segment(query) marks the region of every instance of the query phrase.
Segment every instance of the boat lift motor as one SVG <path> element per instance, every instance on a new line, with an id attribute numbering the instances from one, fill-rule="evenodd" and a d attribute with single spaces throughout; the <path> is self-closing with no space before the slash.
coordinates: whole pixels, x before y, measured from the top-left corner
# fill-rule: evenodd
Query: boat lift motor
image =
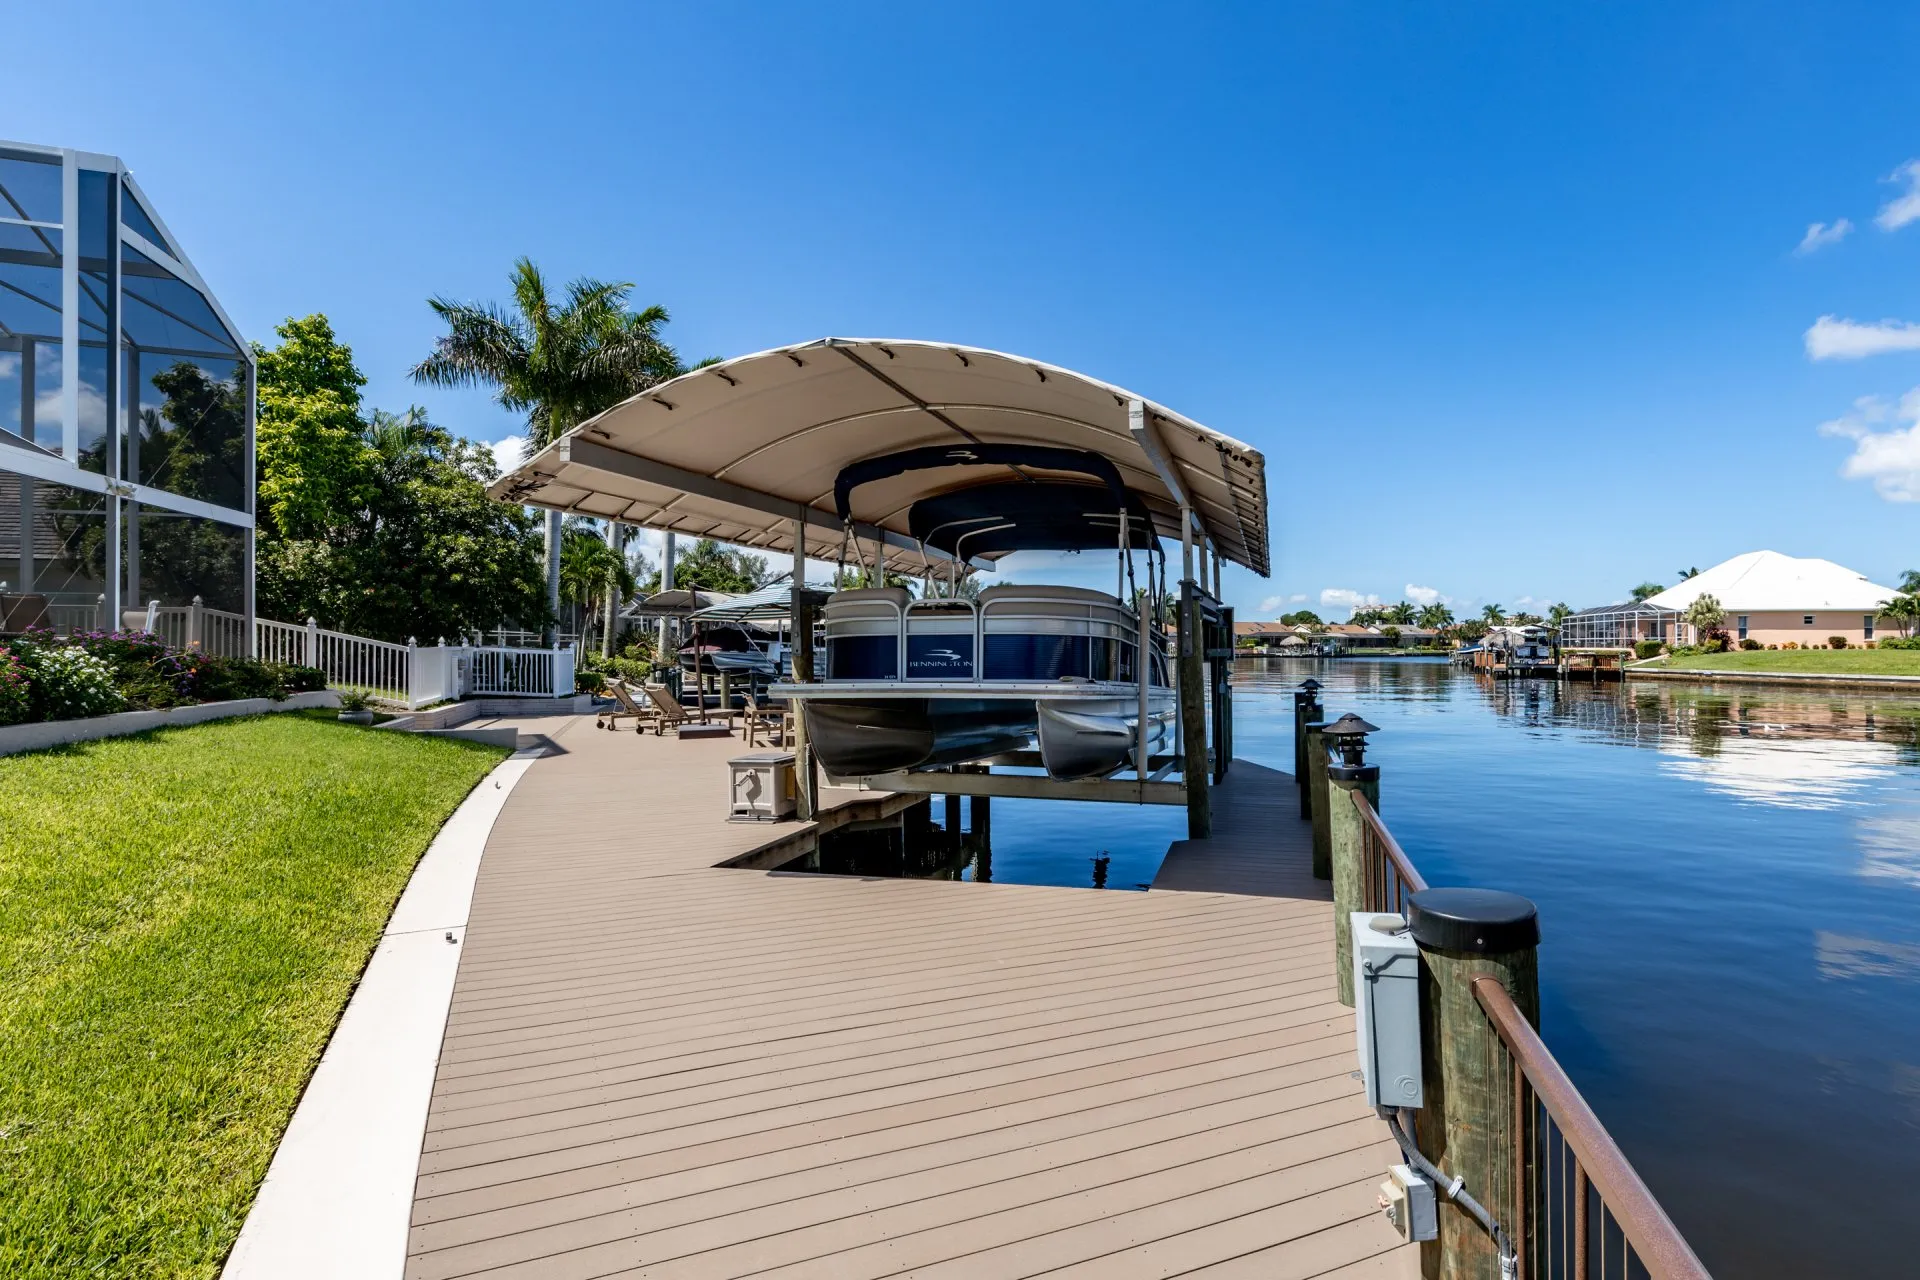
<path id="1" fill-rule="evenodd" d="M 1424 1100 L 1420 1009 L 1418 949 L 1402 916 L 1358 911 L 1350 916 L 1358 1055 L 1369 1105 L 1384 1111 L 1420 1107 Z M 1379 1205 L 1402 1239 L 1411 1242 L 1435 1239 L 1438 1231 L 1436 1194 L 1432 1182 L 1407 1163 L 1391 1165 L 1388 1180 L 1380 1185 Z"/>

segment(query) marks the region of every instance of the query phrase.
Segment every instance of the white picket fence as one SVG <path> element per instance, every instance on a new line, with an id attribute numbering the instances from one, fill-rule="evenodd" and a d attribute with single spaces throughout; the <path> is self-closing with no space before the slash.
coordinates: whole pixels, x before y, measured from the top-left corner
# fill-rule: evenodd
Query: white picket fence
<path id="1" fill-rule="evenodd" d="M 559 698 L 574 694 L 575 654 L 571 648 L 539 649 L 469 644 L 423 646 L 382 641 L 321 628 L 313 617 L 302 625 L 255 618 L 250 642 L 244 616 L 210 608 L 197 598 L 191 606 L 161 607 L 157 603 L 126 613 L 124 625 L 154 632 L 176 648 L 193 648 L 216 656 L 254 656 L 264 660 L 317 668 L 326 675 L 330 688 L 357 690 L 382 701 L 403 704 L 410 710 L 471 695 Z"/>

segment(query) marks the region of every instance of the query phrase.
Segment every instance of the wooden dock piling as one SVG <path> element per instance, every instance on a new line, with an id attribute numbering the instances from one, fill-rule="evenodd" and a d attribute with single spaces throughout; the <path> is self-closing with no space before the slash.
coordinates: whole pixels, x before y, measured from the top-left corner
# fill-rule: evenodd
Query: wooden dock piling
<path id="1" fill-rule="evenodd" d="M 1352 965 L 1352 943 L 1350 913 L 1364 909 L 1364 860 L 1362 819 L 1351 798 L 1358 791 L 1378 811 L 1380 769 L 1376 766 L 1328 765 L 1330 847 L 1334 902 L 1335 972 L 1339 1002 L 1350 1007 L 1355 1005 Z"/>
<path id="2" fill-rule="evenodd" d="M 1531 1025 L 1538 1025 L 1537 911 L 1529 899 L 1500 891 L 1439 887 L 1416 893 L 1410 898 L 1408 919 L 1422 958 L 1421 996 L 1425 1104 L 1418 1113 L 1416 1132 L 1420 1151 L 1443 1170 L 1466 1179 L 1472 1194 L 1498 1219 L 1517 1202 L 1516 1188 L 1530 1183 L 1513 1154 L 1524 1147 L 1514 1129 L 1521 1115 L 1514 1072 L 1496 1031 L 1472 991 L 1473 980 L 1485 976 L 1498 980 Z M 1442 1204 L 1438 1238 L 1421 1245 L 1421 1263 L 1424 1280 L 1487 1280 L 1500 1275 L 1496 1245 L 1483 1229 L 1456 1205 Z"/>
<path id="3" fill-rule="evenodd" d="M 1327 780 L 1328 765 L 1323 737 L 1324 721 L 1317 719 L 1305 723 L 1306 789 L 1312 828 L 1312 872 L 1316 878 L 1326 880 L 1332 877 Z"/>

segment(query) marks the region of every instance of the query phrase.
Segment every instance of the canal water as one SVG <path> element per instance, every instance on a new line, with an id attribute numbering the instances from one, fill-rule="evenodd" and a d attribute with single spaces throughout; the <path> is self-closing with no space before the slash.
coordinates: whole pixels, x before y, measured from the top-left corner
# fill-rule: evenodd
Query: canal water
<path id="1" fill-rule="evenodd" d="M 1430 660 L 1242 660 L 1234 674 L 1237 754 L 1291 770 L 1291 688 L 1312 674 L 1332 715 L 1352 709 L 1380 727 L 1368 759 L 1382 767 L 1382 815 L 1430 882 L 1504 888 L 1533 898 L 1542 916 L 1543 1035 L 1717 1277 L 1920 1276 L 1909 1229 L 1920 1220 L 1920 1181 L 1908 1159 L 1920 1139 L 1920 701 L 1895 698 L 1647 682 L 1599 686 L 1492 680 Z M 873 835 L 841 847 L 863 857 L 949 878 L 1138 889 L 1150 882 L 1168 843 L 1185 835 L 1183 810 L 1000 800 L 993 803 L 989 854 L 940 837 L 938 805 L 914 855 Z"/>

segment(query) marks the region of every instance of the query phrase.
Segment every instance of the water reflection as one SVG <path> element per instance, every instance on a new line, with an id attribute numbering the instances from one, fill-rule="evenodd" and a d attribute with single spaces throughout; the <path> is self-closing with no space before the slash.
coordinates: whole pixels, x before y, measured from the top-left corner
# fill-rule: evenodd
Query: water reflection
<path id="1" fill-rule="evenodd" d="M 1820 931 L 1815 934 L 1816 960 L 1822 976 L 1834 979 L 1851 979 L 1869 977 L 1886 977 L 1912 980 L 1920 977 L 1920 944 L 1898 942 Z"/>
<path id="2" fill-rule="evenodd" d="M 1184 809 L 998 798 L 989 801 L 942 797 L 912 805 L 894 818 L 850 824 L 822 836 L 818 848 L 779 869 L 842 875 L 916 878 L 984 883 L 998 880 L 1011 883 L 1138 891 L 1148 888 L 1170 843 L 1185 836 Z"/>
<path id="3" fill-rule="evenodd" d="M 1577 735 L 1654 750 L 1672 758 L 1662 769 L 1743 801 L 1794 808 L 1832 808 L 1857 800 L 1898 767 L 1920 765 L 1920 705 L 1909 699 L 1786 690 L 1731 690 L 1671 683 L 1581 684 L 1535 679 L 1498 680 L 1484 674 L 1451 668 L 1441 661 L 1346 660 L 1331 664 L 1281 659 L 1249 659 L 1236 665 L 1235 683 L 1245 690 L 1287 691 L 1310 672 L 1327 683 L 1327 674 L 1338 674 L 1334 687 L 1369 704 L 1378 699 L 1445 712 L 1468 698 L 1523 730 Z"/>

